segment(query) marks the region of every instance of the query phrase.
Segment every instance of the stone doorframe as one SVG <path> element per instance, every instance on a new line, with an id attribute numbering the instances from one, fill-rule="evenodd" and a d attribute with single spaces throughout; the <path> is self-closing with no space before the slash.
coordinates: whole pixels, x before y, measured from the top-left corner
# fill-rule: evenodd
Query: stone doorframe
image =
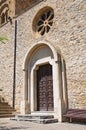
<path id="1" fill-rule="evenodd" d="M 67 88 L 66 75 L 65 62 L 62 56 L 61 55 L 60 49 L 57 49 L 53 47 L 50 43 L 44 41 L 39 43 L 38 43 L 32 46 L 29 50 L 25 57 L 24 63 L 23 66 L 24 77 L 23 100 L 21 103 L 21 114 L 25 114 L 37 111 L 37 107 L 36 86 L 36 72 L 38 68 L 40 65 L 49 63 L 52 67 L 53 85 L 53 89 L 54 109 L 53 113 L 55 118 L 58 118 L 58 121 L 62 122 L 62 114 L 66 112 L 68 106 L 67 93 Z"/>

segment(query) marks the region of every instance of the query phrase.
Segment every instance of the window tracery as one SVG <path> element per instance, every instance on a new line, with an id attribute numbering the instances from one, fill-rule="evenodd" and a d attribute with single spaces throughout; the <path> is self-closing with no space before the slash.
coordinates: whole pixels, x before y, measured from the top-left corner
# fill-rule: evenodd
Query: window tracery
<path id="1" fill-rule="evenodd" d="M 6 0 L 1 3 L 0 4 L 1 4 L 0 7 L 0 26 L 7 22 L 8 20 L 8 13 L 9 7 Z"/>
<path id="2" fill-rule="evenodd" d="M 49 32 L 50 29 L 53 24 L 53 20 L 54 16 L 53 12 L 51 10 L 47 10 L 49 11 L 44 12 L 39 19 L 37 23 L 37 30 L 41 35 L 45 35 L 44 34 Z"/>
<path id="3" fill-rule="evenodd" d="M 41 12 L 40 15 L 36 16 L 37 17 L 33 20 L 37 22 L 32 23 L 34 24 L 32 25 L 35 26 L 35 32 L 36 32 L 41 35 L 43 35 L 49 32 L 53 24 L 54 13 L 53 9 L 49 8 L 45 8 L 45 10 L 41 11 L 39 12 Z"/>

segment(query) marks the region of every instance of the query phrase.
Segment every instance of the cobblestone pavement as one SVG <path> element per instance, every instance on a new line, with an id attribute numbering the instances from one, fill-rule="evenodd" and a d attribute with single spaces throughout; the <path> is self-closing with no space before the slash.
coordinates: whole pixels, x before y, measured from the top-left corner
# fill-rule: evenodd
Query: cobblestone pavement
<path id="1" fill-rule="evenodd" d="M 46 124 L 42 124 L 34 123 L 26 121 L 14 121 L 7 118 L 3 119 L 5 118 L 1 118 L 0 121 L 0 130 L 86 130 L 86 125 L 84 124 L 80 124 L 66 123 L 58 123 Z"/>

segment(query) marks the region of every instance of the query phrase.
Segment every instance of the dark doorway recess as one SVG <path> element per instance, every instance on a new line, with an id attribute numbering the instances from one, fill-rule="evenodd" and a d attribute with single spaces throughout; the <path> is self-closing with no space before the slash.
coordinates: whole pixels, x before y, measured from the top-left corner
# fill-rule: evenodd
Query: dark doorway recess
<path id="1" fill-rule="evenodd" d="M 40 111 L 53 111 L 53 105 L 54 107 L 53 98 L 53 85 L 52 70 L 52 66 L 49 64 L 45 64 L 47 65 L 43 65 L 39 66 L 39 69 L 37 71 L 37 110 Z"/>

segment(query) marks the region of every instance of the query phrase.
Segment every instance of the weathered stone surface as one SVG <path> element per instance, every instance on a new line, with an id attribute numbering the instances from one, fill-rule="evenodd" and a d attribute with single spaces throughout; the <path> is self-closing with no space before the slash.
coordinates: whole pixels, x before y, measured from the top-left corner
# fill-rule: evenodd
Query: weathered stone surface
<path id="1" fill-rule="evenodd" d="M 67 83 L 68 91 L 69 107 L 74 108 L 81 108 L 86 109 L 86 1 L 84 0 L 54 0 L 56 1 L 50 0 L 46 0 L 46 2 L 44 1 L 38 4 L 32 8 L 28 10 L 18 17 L 17 16 L 18 23 L 17 44 L 17 50 L 16 79 L 16 96 L 15 94 L 16 100 L 16 108 L 19 113 L 20 109 L 20 101 L 22 100 L 23 88 L 23 72 L 22 68 L 25 56 L 31 46 L 36 43 L 40 41 L 47 41 L 51 44 L 57 48 L 59 47 L 66 62 L 67 72 Z M 12 100 L 13 82 L 13 68 L 14 38 L 14 19 L 13 21 L 13 25 L 9 25 L 11 24 L 9 23 L 4 26 L 0 28 L 0 36 L 3 35 L 8 37 L 8 43 L 0 45 L 0 86 L 3 90 L 3 95 L 7 101 L 11 104 L 12 104 Z M 32 30 L 32 26 L 33 20 L 38 11 L 45 6 L 49 6 L 54 9 L 54 20 L 53 25 L 50 30 L 46 35 L 42 36 L 36 36 L 34 31 Z"/>

